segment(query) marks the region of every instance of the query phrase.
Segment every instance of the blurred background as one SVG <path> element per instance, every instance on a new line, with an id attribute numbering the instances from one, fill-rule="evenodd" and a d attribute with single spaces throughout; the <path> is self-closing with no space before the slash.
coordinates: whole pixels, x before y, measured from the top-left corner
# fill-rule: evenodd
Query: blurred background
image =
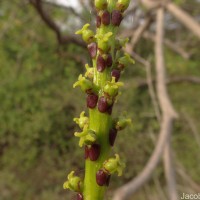
<path id="1" fill-rule="evenodd" d="M 75 1 L 62 1 L 14 0 L 10 1 L 0 0 L 0 7 L 0 200 L 64 200 L 73 198 L 74 193 L 63 190 L 62 186 L 68 173 L 73 170 L 80 174 L 84 174 L 84 167 L 83 150 L 78 147 L 78 140 L 73 135 L 77 128 L 72 118 L 79 116 L 80 112 L 86 109 L 84 94 L 77 89 L 73 89 L 72 86 L 79 74 L 84 72 L 84 64 L 90 62 L 88 53 L 81 40 L 73 35 L 86 21 L 94 25 L 94 10 L 90 1 L 85 0 Z M 165 23 L 166 38 L 177 48 L 181 48 L 182 54 L 169 46 L 165 45 L 165 55 L 168 77 L 167 87 L 173 104 L 179 116 L 175 123 L 172 138 L 173 155 L 176 173 L 178 194 L 200 192 L 200 52 L 200 39 L 169 13 L 171 12 L 166 12 Z M 109 200 L 115 189 L 126 183 L 138 174 L 143 169 L 154 149 L 159 130 L 159 124 L 156 118 L 155 112 L 146 81 L 146 69 L 137 59 L 135 65 L 126 68 L 122 77 L 125 86 L 114 110 L 114 115 L 127 111 L 127 115 L 132 118 L 133 125 L 119 134 L 113 152 L 119 152 L 124 159 L 127 166 L 124 174 L 121 178 L 113 176 L 107 194 Z M 143 200 L 163 200 L 167 199 L 165 182 L 162 161 L 153 173 L 151 180 L 147 183 L 134 195 L 132 199 Z M 120 34 L 130 36 L 145 20 L 150 11 L 138 1 L 132 1 L 122 26 Z M 154 35 L 155 29 L 155 23 L 153 19 L 147 33 L 138 42 L 133 51 L 152 65 L 152 75 L 153 83 L 155 82 L 154 57 L 154 42 L 148 34 Z M 200 21 L 200 4 L 198 0 L 175 0 L 175 4 L 186 12 L 196 21 Z"/>

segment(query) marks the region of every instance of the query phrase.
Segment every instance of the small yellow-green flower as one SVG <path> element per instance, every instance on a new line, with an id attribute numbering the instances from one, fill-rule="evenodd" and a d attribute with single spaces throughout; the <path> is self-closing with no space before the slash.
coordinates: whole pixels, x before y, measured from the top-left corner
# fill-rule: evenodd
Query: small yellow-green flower
<path id="1" fill-rule="evenodd" d="M 86 43 L 91 43 L 94 39 L 94 32 L 91 30 L 87 28 L 91 25 L 90 24 L 86 24 L 82 27 L 83 28 L 75 32 L 77 33 L 74 34 L 81 34 L 83 39 Z"/>
<path id="2" fill-rule="evenodd" d="M 83 187 L 83 183 L 80 177 L 74 175 L 74 171 L 73 171 L 68 175 L 67 180 L 68 181 L 64 182 L 63 187 L 64 189 L 68 189 L 72 191 L 79 192 L 81 192 L 83 188 L 81 187 Z"/>
<path id="3" fill-rule="evenodd" d="M 124 168 L 125 168 L 125 163 L 123 163 L 120 159 L 119 155 L 117 154 L 115 154 L 115 158 L 111 158 L 106 161 L 105 161 L 103 165 L 105 170 L 109 172 L 111 174 L 115 173 L 116 171 L 118 174 L 118 176 L 121 176 Z"/>
<path id="4" fill-rule="evenodd" d="M 94 131 L 90 130 L 86 129 L 88 130 L 84 130 L 81 132 L 75 132 L 74 134 L 75 136 L 80 138 L 79 141 L 79 146 L 82 147 L 84 145 L 90 145 L 94 143 L 96 141 L 97 137 Z"/>

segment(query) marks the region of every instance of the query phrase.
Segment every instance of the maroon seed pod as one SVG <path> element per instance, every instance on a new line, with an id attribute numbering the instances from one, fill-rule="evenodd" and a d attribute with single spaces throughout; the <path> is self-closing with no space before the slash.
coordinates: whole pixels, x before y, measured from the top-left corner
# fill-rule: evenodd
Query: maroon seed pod
<path id="1" fill-rule="evenodd" d="M 101 25 L 101 18 L 102 17 L 98 16 L 96 18 L 96 26 L 98 29 Z"/>
<path id="2" fill-rule="evenodd" d="M 88 146 L 85 146 L 85 154 L 84 158 L 87 159 L 89 156 L 89 150 Z"/>
<path id="3" fill-rule="evenodd" d="M 105 11 L 103 11 L 101 18 L 101 20 L 102 24 L 106 25 L 106 26 L 110 24 L 110 17 L 111 19 L 110 14 L 107 10 Z"/>
<path id="4" fill-rule="evenodd" d="M 98 98 L 99 97 L 95 94 L 88 94 L 87 99 L 87 107 L 93 109 L 91 108 L 95 108 L 97 104 Z"/>
<path id="5" fill-rule="evenodd" d="M 96 144 L 92 144 L 90 148 L 89 149 L 89 157 L 91 161 L 96 161 L 98 158 L 100 154 L 100 145 Z"/>
<path id="6" fill-rule="evenodd" d="M 112 57 L 109 53 L 107 56 L 106 63 L 107 68 L 108 67 L 111 67 L 113 62 Z"/>
<path id="7" fill-rule="evenodd" d="M 121 70 L 115 69 L 113 69 L 111 73 L 111 76 L 114 77 L 115 77 L 115 78 L 116 83 L 119 79 L 121 74 L 120 71 Z"/>
<path id="8" fill-rule="evenodd" d="M 107 185 L 107 182 L 110 182 L 108 180 L 109 174 L 108 174 L 101 169 L 97 171 L 96 176 L 96 181 L 99 186 Z"/>
<path id="9" fill-rule="evenodd" d="M 83 196 L 80 192 L 79 194 L 78 192 L 77 197 L 76 199 L 79 200 L 83 200 Z"/>
<path id="10" fill-rule="evenodd" d="M 111 18 L 111 23 L 115 26 L 119 26 L 123 18 L 123 17 L 121 12 L 117 10 L 113 10 Z"/>
<path id="11" fill-rule="evenodd" d="M 115 128 L 111 128 L 113 129 L 110 129 L 109 134 L 109 142 L 111 146 L 113 146 L 117 135 L 117 130 Z"/>
<path id="12" fill-rule="evenodd" d="M 109 107 L 109 106 L 105 97 L 103 96 L 102 95 L 99 99 L 98 104 L 98 110 L 102 113 L 108 112 L 107 111 Z"/>
<path id="13" fill-rule="evenodd" d="M 97 59 L 97 71 L 102 72 L 103 72 L 106 66 L 106 62 L 102 56 L 100 54 Z"/>
<path id="14" fill-rule="evenodd" d="M 91 57 L 91 58 L 95 58 L 97 53 L 97 44 L 94 42 L 91 43 L 87 46 L 88 48 L 89 53 Z"/>

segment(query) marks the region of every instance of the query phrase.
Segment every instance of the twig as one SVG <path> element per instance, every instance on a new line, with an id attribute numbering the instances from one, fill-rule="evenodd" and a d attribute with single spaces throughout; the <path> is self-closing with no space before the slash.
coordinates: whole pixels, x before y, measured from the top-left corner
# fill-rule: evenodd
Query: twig
<path id="1" fill-rule="evenodd" d="M 177 45 L 173 42 L 168 39 L 164 39 L 164 43 L 167 47 L 171 49 L 175 52 L 181 55 L 183 58 L 188 59 L 189 59 L 191 55 L 179 46 Z M 143 37 L 151 40 L 155 42 L 155 36 L 151 34 L 152 33 L 146 31 L 145 33 L 144 31 Z"/>
<path id="2" fill-rule="evenodd" d="M 148 16 L 145 20 L 145 22 L 141 25 L 133 32 L 131 41 L 130 42 L 131 45 L 133 49 L 134 49 L 137 43 L 138 43 L 146 29 L 148 29 L 148 28 L 150 25 L 152 20 L 151 16 Z"/>
<path id="3" fill-rule="evenodd" d="M 189 115 L 185 113 L 183 113 L 183 116 L 186 121 L 188 124 L 195 138 L 195 140 L 197 143 L 200 149 L 200 137 L 197 129 L 194 123 Z"/>
<path id="4" fill-rule="evenodd" d="M 148 63 L 150 64 L 146 65 L 146 67 L 147 81 L 149 93 L 152 101 L 155 112 L 158 122 L 162 121 L 161 120 L 161 116 L 159 106 L 157 100 L 156 94 L 155 93 L 152 79 L 151 72 L 151 65 L 149 61 Z"/>
<path id="5" fill-rule="evenodd" d="M 173 3 L 172 2 L 167 4 L 166 5 L 166 9 L 173 15 L 183 24 L 199 38 L 200 38 L 200 25 L 188 14 Z"/>
<path id="6" fill-rule="evenodd" d="M 151 66 L 150 62 L 146 60 L 132 51 L 132 49 L 131 44 L 127 44 L 126 49 L 127 52 L 136 60 L 145 66 L 147 77 L 146 82 L 148 86 L 150 96 L 152 100 L 152 101 L 155 111 L 156 116 L 158 120 L 159 122 L 161 118 L 160 113 L 159 107 L 158 105 L 156 96 L 154 90 L 152 78 L 151 73 Z"/>
<path id="7" fill-rule="evenodd" d="M 189 83 L 196 84 L 200 84 L 200 77 L 192 76 L 173 76 L 175 77 L 170 77 L 166 79 L 166 84 L 168 85 L 176 83 L 178 84 L 183 83 Z M 148 86 L 147 80 L 143 79 L 138 79 L 137 87 L 140 88 L 144 88 Z M 152 78 L 152 79 L 153 84 L 157 83 L 156 82 L 155 78 Z M 131 86 L 129 85 L 131 84 L 126 84 L 127 87 Z M 142 64 L 145 62 L 139 62 Z M 134 59 L 137 60 L 139 63 L 138 59 Z"/>
<path id="8" fill-rule="evenodd" d="M 164 192 L 162 187 L 161 186 L 159 181 L 157 177 L 155 178 L 153 178 L 153 180 L 157 190 L 160 197 L 159 199 L 166 200 L 167 200 L 167 199 Z"/>
<path id="9" fill-rule="evenodd" d="M 188 186 L 190 186 L 197 192 L 199 192 L 200 190 L 200 185 L 199 185 L 193 181 L 191 177 L 186 173 L 184 168 L 181 163 L 176 160 L 176 167 L 177 165 L 176 169 L 177 173 L 186 181 Z"/>

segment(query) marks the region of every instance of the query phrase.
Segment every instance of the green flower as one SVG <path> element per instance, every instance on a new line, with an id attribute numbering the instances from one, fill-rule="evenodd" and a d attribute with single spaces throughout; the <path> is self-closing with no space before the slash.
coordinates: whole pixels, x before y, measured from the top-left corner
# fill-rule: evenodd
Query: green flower
<path id="1" fill-rule="evenodd" d="M 94 68 L 89 66 L 88 64 L 85 64 L 86 72 L 85 73 L 85 77 L 90 78 L 88 79 L 93 79 L 94 75 Z"/>
<path id="2" fill-rule="evenodd" d="M 80 177 L 76 176 L 74 176 L 74 171 L 73 171 L 68 175 L 67 179 L 68 179 L 65 183 L 64 181 L 63 187 L 64 189 L 68 189 L 76 192 L 81 192 L 83 188 L 83 183 Z"/>
<path id="3" fill-rule="evenodd" d="M 117 9 L 123 12 L 124 11 L 127 9 L 130 3 L 130 0 L 118 0 L 117 5 Z"/>
<path id="4" fill-rule="evenodd" d="M 134 64 L 134 60 L 131 58 L 129 54 L 125 53 L 126 54 L 122 57 L 118 59 L 118 63 L 124 68 L 126 66 L 130 64 Z"/>
<path id="5" fill-rule="evenodd" d="M 74 88 L 78 86 L 80 86 L 82 91 L 87 92 L 92 90 L 93 88 L 93 83 L 89 80 L 82 76 L 82 73 L 80 76 L 79 74 L 78 81 L 73 84 L 73 86 Z"/>
<path id="6" fill-rule="evenodd" d="M 102 50 L 103 52 L 107 52 L 110 48 L 109 41 L 110 37 L 114 34 L 111 32 L 109 32 L 105 34 L 96 34 L 95 38 L 98 40 L 98 48 Z"/>
<path id="7" fill-rule="evenodd" d="M 115 173 L 116 171 L 118 174 L 118 176 L 121 176 L 124 168 L 125 168 L 125 163 L 123 163 L 120 159 L 119 155 L 117 154 L 115 154 L 115 158 L 111 158 L 104 162 L 103 166 L 105 170 L 109 172 L 111 174 Z"/>
<path id="8" fill-rule="evenodd" d="M 94 32 L 91 30 L 87 28 L 91 25 L 89 24 L 85 24 L 82 29 L 81 29 L 75 32 L 77 33 L 74 34 L 81 34 L 83 39 L 86 43 L 91 43 L 94 39 Z"/>
<path id="9" fill-rule="evenodd" d="M 95 6 L 98 10 L 102 10 L 106 9 L 107 5 L 107 0 L 95 0 Z"/>
<path id="10" fill-rule="evenodd" d="M 84 130 L 84 129 L 88 128 L 89 124 L 89 118 L 85 116 L 85 112 L 83 111 L 82 113 L 81 111 L 80 118 L 74 118 L 74 121 L 78 124 L 80 128 Z"/>
<path id="11" fill-rule="evenodd" d="M 116 123 L 115 128 L 118 130 L 122 130 L 127 127 L 127 126 L 131 124 L 131 122 L 132 122 L 130 118 L 126 119 L 128 118 L 121 117 L 121 119 L 120 117 Z"/>
<path id="12" fill-rule="evenodd" d="M 118 94 L 119 88 L 120 87 L 124 85 L 122 82 L 115 82 L 115 77 L 112 77 L 112 81 L 111 82 L 107 82 L 107 83 L 104 88 L 103 90 L 105 94 L 106 94 L 110 97 L 114 97 Z"/>
<path id="13" fill-rule="evenodd" d="M 96 135 L 94 131 L 90 130 L 86 129 L 88 130 L 84 130 L 81 132 L 75 132 L 74 134 L 75 136 L 80 138 L 79 142 L 79 146 L 82 147 L 84 145 L 89 145 L 93 144 L 96 140 L 97 139 Z"/>

